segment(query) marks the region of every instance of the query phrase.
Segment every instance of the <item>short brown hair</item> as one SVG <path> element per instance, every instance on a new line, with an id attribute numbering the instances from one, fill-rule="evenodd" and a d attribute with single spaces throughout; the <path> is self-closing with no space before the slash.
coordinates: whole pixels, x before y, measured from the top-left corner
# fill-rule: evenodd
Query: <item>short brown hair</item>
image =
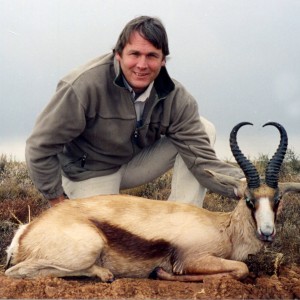
<path id="1" fill-rule="evenodd" d="M 140 16 L 130 21 L 124 28 L 120 35 L 113 51 L 121 55 L 123 50 L 125 46 L 129 41 L 132 33 L 137 32 L 144 38 L 148 41 L 155 47 L 162 50 L 162 52 L 165 57 L 169 54 L 168 39 L 166 31 L 161 21 L 157 18 L 150 17 L 146 16 Z"/>

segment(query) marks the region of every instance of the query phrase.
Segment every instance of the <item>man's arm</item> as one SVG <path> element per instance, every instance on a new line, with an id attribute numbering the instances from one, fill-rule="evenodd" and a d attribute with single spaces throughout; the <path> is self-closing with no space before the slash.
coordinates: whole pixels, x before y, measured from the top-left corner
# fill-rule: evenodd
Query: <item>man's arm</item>
<path id="1" fill-rule="evenodd" d="M 205 170 L 209 170 L 234 177 L 240 179 L 244 177 L 242 170 L 230 164 L 223 162 L 217 158 L 214 149 L 211 147 L 209 139 L 204 126 L 200 120 L 197 103 L 193 97 L 183 90 L 178 95 L 181 101 L 175 101 L 173 109 L 174 112 L 171 125 L 170 125 L 168 134 L 189 169 L 203 186 L 216 193 L 229 197 L 235 198 L 237 195 L 232 188 L 218 182 L 213 178 L 207 174 Z"/>
<path id="2" fill-rule="evenodd" d="M 50 102 L 38 118 L 32 133 L 26 143 L 26 151 L 25 153 L 28 170 L 31 178 L 37 189 L 48 199 L 55 199 L 60 198 L 63 193 L 61 174 L 61 168 L 58 157 L 58 153 L 62 153 L 64 145 L 71 141 L 83 131 L 86 125 L 85 112 L 75 93 L 70 85 L 61 81 L 56 92 Z"/>

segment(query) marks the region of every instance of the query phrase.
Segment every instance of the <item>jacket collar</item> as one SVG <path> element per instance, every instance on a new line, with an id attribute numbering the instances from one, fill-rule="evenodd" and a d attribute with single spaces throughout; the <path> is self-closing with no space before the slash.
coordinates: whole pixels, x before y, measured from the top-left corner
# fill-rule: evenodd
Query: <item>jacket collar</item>
<path id="1" fill-rule="evenodd" d="M 165 66 L 163 66 L 160 71 L 159 75 L 157 77 L 154 82 L 154 86 L 158 95 L 159 98 L 163 98 L 167 96 L 175 87 L 174 83 L 170 77 Z M 116 76 L 114 80 L 115 84 L 121 87 L 126 88 L 124 84 L 122 71 L 120 67 L 119 63 L 115 57 L 114 58 L 114 67 Z"/>

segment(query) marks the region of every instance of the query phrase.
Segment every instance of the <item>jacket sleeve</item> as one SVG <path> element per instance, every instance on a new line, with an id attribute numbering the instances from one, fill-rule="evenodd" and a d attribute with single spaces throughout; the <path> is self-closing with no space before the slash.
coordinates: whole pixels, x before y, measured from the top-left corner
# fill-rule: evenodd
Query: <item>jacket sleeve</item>
<path id="1" fill-rule="evenodd" d="M 198 105 L 194 98 L 184 90 L 180 90 L 175 97 L 175 99 L 171 114 L 171 122 L 168 130 L 168 134 L 189 169 L 194 175 L 199 182 L 201 184 L 213 192 L 232 198 L 236 198 L 233 188 L 222 184 L 218 182 L 204 170 L 207 169 L 223 174 L 232 176 L 239 179 L 244 177 L 243 173 L 240 169 L 229 164 L 221 161 L 217 158 L 214 150 L 211 146 L 203 124 L 201 122 L 198 110 Z"/>
<path id="2" fill-rule="evenodd" d="M 56 93 L 47 106 L 38 118 L 31 135 L 26 142 L 25 157 L 30 176 L 38 190 L 48 199 L 54 198 L 63 194 L 63 190 L 61 180 L 61 169 L 59 163 L 58 154 L 62 152 L 64 145 L 73 139 L 81 133 L 85 127 L 86 122 L 84 109 L 80 103 L 72 87 L 68 84 L 61 81 L 58 85 Z"/>

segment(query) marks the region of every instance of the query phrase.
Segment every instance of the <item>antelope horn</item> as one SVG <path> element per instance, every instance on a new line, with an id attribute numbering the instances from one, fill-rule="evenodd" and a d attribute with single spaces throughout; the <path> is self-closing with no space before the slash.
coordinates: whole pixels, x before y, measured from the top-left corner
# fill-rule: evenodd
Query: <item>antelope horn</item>
<path id="1" fill-rule="evenodd" d="M 245 157 L 239 148 L 239 147 L 237 143 L 237 133 L 240 128 L 245 125 L 253 125 L 252 123 L 246 122 L 242 122 L 238 124 L 232 129 L 230 136 L 230 145 L 232 153 L 236 160 L 238 164 L 241 168 L 245 175 L 247 182 L 248 188 L 258 188 L 260 185 L 260 178 L 258 173 L 256 169 L 252 163 Z"/>
<path id="2" fill-rule="evenodd" d="M 265 176 L 266 174 L 266 183 L 269 187 L 277 189 L 278 185 L 279 175 L 280 170 L 287 148 L 288 142 L 288 138 L 287 133 L 283 126 L 278 123 L 274 122 L 269 122 L 265 124 L 264 123 L 263 127 L 270 125 L 274 126 L 279 130 L 280 134 L 280 143 L 275 153 L 271 159 L 270 160 L 267 166 Z"/>

